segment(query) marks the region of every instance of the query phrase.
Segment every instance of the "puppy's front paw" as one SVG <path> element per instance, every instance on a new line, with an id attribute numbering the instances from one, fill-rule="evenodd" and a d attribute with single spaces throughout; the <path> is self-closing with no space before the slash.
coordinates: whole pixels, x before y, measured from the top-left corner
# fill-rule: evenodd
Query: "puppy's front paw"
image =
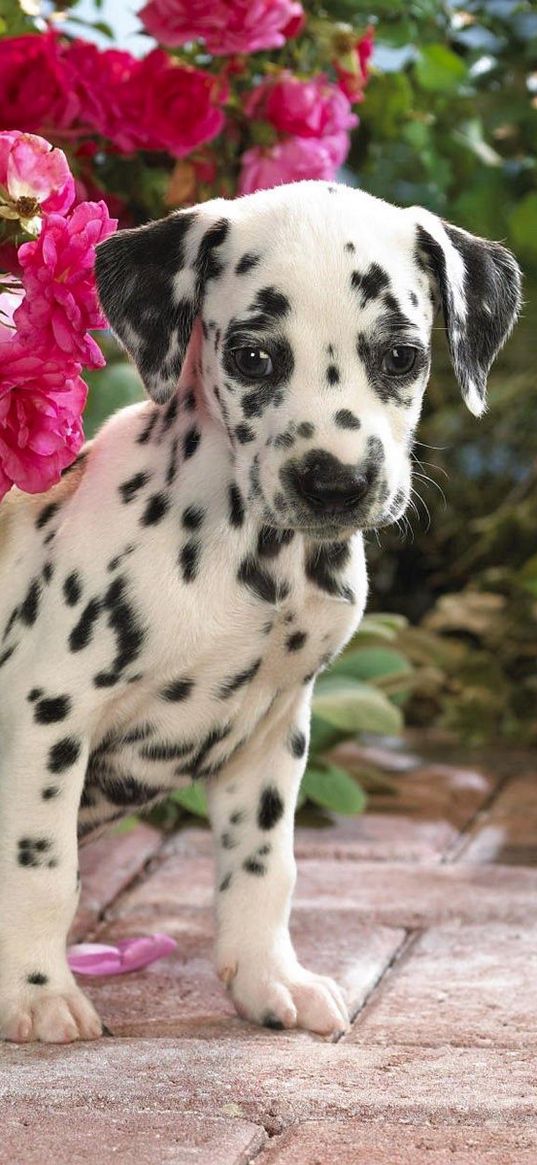
<path id="1" fill-rule="evenodd" d="M 101 1022 L 92 1004 L 82 992 L 74 985 L 61 992 L 39 988 L 39 994 L 26 994 L 18 1000 L 8 1000 L 0 1005 L 0 1038 L 17 1043 L 36 1041 L 55 1043 L 66 1043 L 81 1039 L 85 1040 L 96 1039 L 102 1034 Z"/>
<path id="2" fill-rule="evenodd" d="M 306 970 L 295 960 L 272 957 L 255 960 L 239 958 L 235 962 L 236 972 L 231 979 L 229 960 L 221 975 L 227 982 L 238 1013 L 241 1017 L 272 1028 L 302 1028 L 324 1036 L 338 1036 L 349 1028 L 348 1010 L 340 988 L 332 979 Z"/>

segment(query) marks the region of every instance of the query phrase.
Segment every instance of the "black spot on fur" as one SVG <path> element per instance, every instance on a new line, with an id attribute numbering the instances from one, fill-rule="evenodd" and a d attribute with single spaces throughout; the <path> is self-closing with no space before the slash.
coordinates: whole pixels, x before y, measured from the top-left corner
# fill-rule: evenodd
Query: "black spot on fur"
<path id="1" fill-rule="evenodd" d="M 258 553 L 261 557 L 270 558 L 276 558 L 284 546 L 289 544 L 295 536 L 295 532 L 291 529 L 281 530 L 265 525 L 262 526 L 258 537 L 257 548 Z"/>
<path id="2" fill-rule="evenodd" d="M 346 252 L 350 253 L 354 253 L 355 251 L 355 244 L 352 242 L 347 242 L 344 248 Z"/>
<path id="3" fill-rule="evenodd" d="M 227 850 L 231 850 L 237 847 L 238 842 L 228 831 L 224 831 L 220 838 L 220 844 L 223 849 Z"/>
<path id="4" fill-rule="evenodd" d="M 155 786 L 149 785 L 130 776 L 117 775 L 113 771 L 105 770 L 99 775 L 98 786 L 108 801 L 117 806 L 125 807 L 143 805 L 164 795 L 169 790 Z"/>
<path id="5" fill-rule="evenodd" d="M 220 883 L 219 887 L 219 891 L 223 892 L 227 890 L 231 883 L 231 873 L 227 873 L 224 877 Z"/>
<path id="6" fill-rule="evenodd" d="M 191 412 L 195 410 L 196 404 L 195 394 L 193 389 L 190 389 L 185 395 L 183 400 L 184 410 Z"/>
<path id="7" fill-rule="evenodd" d="M 411 290 L 409 293 L 409 299 L 413 306 L 418 306 L 418 298 L 415 292 Z"/>
<path id="8" fill-rule="evenodd" d="M 242 867 L 246 872 L 256 876 L 263 876 L 266 872 L 266 868 L 263 863 L 259 862 L 256 857 L 251 857 L 246 859 L 242 864 Z"/>
<path id="9" fill-rule="evenodd" d="M 50 785 L 43 788 L 41 795 L 43 800 L 49 800 L 53 799 L 59 795 L 60 791 L 59 787 L 54 785 Z"/>
<path id="10" fill-rule="evenodd" d="M 299 730 L 293 730 L 290 734 L 288 744 L 289 742 L 289 750 L 292 756 L 298 759 L 303 758 L 306 748 L 306 739 L 304 733 Z M 310 676 L 306 678 L 308 682 L 314 676 Z"/>
<path id="11" fill-rule="evenodd" d="M 339 427 L 345 429 L 357 430 L 362 426 L 360 421 L 350 409 L 340 409 L 335 413 L 334 418 L 335 424 Z"/>
<path id="12" fill-rule="evenodd" d="M 149 473 L 140 471 L 131 478 L 119 485 L 118 489 L 124 504 L 128 504 L 135 499 L 138 492 L 146 485 L 149 480 L 151 475 Z"/>
<path id="13" fill-rule="evenodd" d="M 351 278 L 351 285 L 353 289 L 361 291 L 361 308 L 365 307 L 369 301 L 377 298 L 390 286 L 390 281 L 386 272 L 377 263 L 372 263 L 366 272 L 362 274 L 357 271 L 353 271 Z"/>
<path id="14" fill-rule="evenodd" d="M 43 695 L 43 689 L 39 688 L 32 688 L 27 695 L 27 699 L 29 702 L 33 702 L 38 699 Z"/>
<path id="15" fill-rule="evenodd" d="M 351 588 L 344 584 L 336 576 L 336 572 L 340 571 L 347 563 L 350 557 L 350 551 L 347 543 L 321 543 L 307 553 L 305 571 L 307 578 L 328 594 L 341 596 L 351 602 L 355 601 Z"/>
<path id="16" fill-rule="evenodd" d="M 161 433 L 166 433 L 176 420 L 179 406 L 178 398 L 175 395 L 170 401 L 162 414 L 161 427 Z"/>
<path id="17" fill-rule="evenodd" d="M 301 422 L 297 427 L 297 434 L 302 437 L 306 438 L 310 438 L 314 436 L 315 432 L 315 426 L 310 422 Z"/>
<path id="18" fill-rule="evenodd" d="M 123 736 L 123 743 L 136 743 L 146 739 L 152 735 L 154 731 L 153 726 L 148 723 L 143 723 L 136 726 Z"/>
<path id="19" fill-rule="evenodd" d="M 184 741 L 179 742 L 158 742 L 146 744 L 141 748 L 139 754 L 141 758 L 154 762 L 160 762 L 178 759 L 187 755 L 194 750 L 195 746 L 192 742 Z"/>
<path id="20" fill-rule="evenodd" d="M 261 657 L 252 663 L 249 667 L 231 677 L 222 684 L 219 690 L 219 696 L 224 699 L 228 698 L 236 691 L 250 682 L 258 672 L 262 662 Z"/>
<path id="21" fill-rule="evenodd" d="M 286 644 L 287 650 L 291 652 L 295 652 L 301 649 L 307 641 L 307 633 L 298 631 L 287 637 Z"/>
<path id="22" fill-rule="evenodd" d="M 39 868 L 45 866 L 49 867 L 58 863 L 55 860 L 48 857 L 51 849 L 51 843 L 49 839 L 41 837 L 22 837 L 18 843 L 18 850 L 17 859 L 19 865 L 32 868 Z"/>
<path id="23" fill-rule="evenodd" d="M 277 581 L 265 570 L 259 564 L 253 557 L 247 557 L 241 563 L 237 575 L 238 581 L 245 585 L 256 597 L 268 603 L 275 604 L 289 595 L 289 583 Z"/>
<path id="24" fill-rule="evenodd" d="M 246 444 L 255 440 L 255 433 L 252 428 L 244 423 L 240 423 L 235 429 L 235 434 L 240 444 Z"/>
<path id="25" fill-rule="evenodd" d="M 156 409 L 151 412 L 151 413 L 147 422 L 142 431 L 136 439 L 138 444 L 145 444 L 149 442 L 154 427 L 157 421 L 160 412 Z"/>
<path id="26" fill-rule="evenodd" d="M 185 460 L 191 458 L 195 453 L 199 445 L 201 437 L 200 431 L 194 426 L 188 430 L 184 438 L 183 445 L 183 453 Z"/>
<path id="27" fill-rule="evenodd" d="M 277 435 L 274 439 L 273 443 L 276 448 L 289 448 L 293 446 L 295 442 L 295 436 L 290 432 L 286 431 Z"/>
<path id="28" fill-rule="evenodd" d="M 182 516 L 182 523 L 185 528 L 194 531 L 200 528 L 205 516 L 205 510 L 199 506 L 191 505 L 184 510 Z"/>
<path id="29" fill-rule="evenodd" d="M 191 693 L 193 686 L 193 680 L 189 678 L 180 678 L 167 685 L 160 693 L 161 698 L 173 702 L 180 702 L 187 698 Z"/>
<path id="30" fill-rule="evenodd" d="M 27 982 L 32 985 L 45 985 L 49 982 L 47 975 L 41 972 L 33 972 L 27 975 Z"/>
<path id="31" fill-rule="evenodd" d="M 82 588 L 79 572 L 73 571 L 65 579 L 63 585 L 63 592 L 66 603 L 70 606 L 76 605 L 81 596 Z"/>
<path id="32" fill-rule="evenodd" d="M 38 614 L 41 595 L 41 584 L 39 579 L 33 579 L 30 585 L 19 611 L 18 618 L 27 626 L 32 626 L 36 621 Z"/>
<path id="33" fill-rule="evenodd" d="M 107 623 L 114 633 L 116 642 L 116 655 L 108 670 L 98 673 L 93 680 L 95 686 L 100 687 L 111 686 L 117 682 L 123 672 L 139 655 L 144 639 L 144 632 L 132 604 L 127 597 L 127 580 L 123 577 L 116 577 L 110 584 L 101 604 L 108 612 Z"/>
<path id="34" fill-rule="evenodd" d="M 168 511 L 170 503 L 167 495 L 163 493 L 154 493 L 148 500 L 144 511 L 140 520 L 140 525 L 145 526 L 156 525 L 161 521 Z"/>
<path id="35" fill-rule="evenodd" d="M 327 369 L 326 373 L 326 377 L 329 385 L 334 386 L 340 383 L 340 373 L 338 368 L 334 364 L 330 364 Z"/>
<path id="36" fill-rule="evenodd" d="M 34 720 L 40 724 L 48 724 L 64 720 L 69 714 L 71 710 L 71 700 L 67 694 L 55 697 L 42 699 L 35 705 L 34 712 Z"/>
<path id="37" fill-rule="evenodd" d="M 290 303 L 288 299 L 284 294 L 273 287 L 267 287 L 259 291 L 255 298 L 255 306 L 263 313 L 272 320 L 278 320 L 286 317 L 290 310 Z"/>
<path id="38" fill-rule="evenodd" d="M 56 502 L 51 502 L 44 507 L 40 512 L 36 520 L 35 525 L 37 529 L 42 529 L 60 509 L 60 503 Z"/>
<path id="39" fill-rule="evenodd" d="M 12 611 L 6 624 L 3 636 L 4 639 L 8 638 L 10 633 L 18 619 L 19 615 L 19 607 L 15 607 Z"/>
<path id="40" fill-rule="evenodd" d="M 199 542 L 191 539 L 182 548 L 180 554 L 180 563 L 182 575 L 184 582 L 189 583 L 196 578 L 199 566 L 199 557 L 201 546 Z"/>
<path id="41" fill-rule="evenodd" d="M 235 273 L 239 275 L 247 273 L 260 263 L 260 255 L 253 252 L 246 252 L 238 262 L 235 268 Z"/>
<path id="42" fill-rule="evenodd" d="M 56 742 L 49 750 L 47 765 L 48 770 L 53 773 L 59 773 L 63 772 L 75 764 L 80 754 L 81 748 L 81 744 L 80 740 L 74 737 L 65 737 Z"/>
<path id="43" fill-rule="evenodd" d="M 234 528 L 238 528 L 243 525 L 245 513 L 243 500 L 238 486 L 233 482 L 229 487 L 229 505 L 230 523 Z"/>
<path id="44" fill-rule="evenodd" d="M 87 604 L 82 612 L 78 622 L 73 628 L 69 636 L 69 647 L 72 652 L 76 652 L 85 648 L 92 639 L 94 625 L 100 614 L 102 609 L 102 604 L 100 600 L 96 598 L 92 598 Z"/>
<path id="45" fill-rule="evenodd" d="M 216 725 L 209 731 L 199 747 L 197 752 L 193 758 L 186 765 L 178 767 L 177 775 L 187 773 L 194 779 L 205 775 L 209 775 L 211 771 L 211 766 L 206 766 L 206 761 L 211 751 L 229 735 L 231 731 L 232 725 L 228 723 L 223 725 Z"/>
<path id="46" fill-rule="evenodd" d="M 284 804 L 279 792 L 275 786 L 271 785 L 265 787 L 262 792 L 259 803 L 257 815 L 257 823 L 259 828 L 264 831 L 270 830 L 276 825 L 283 815 L 284 809 Z"/>
<path id="47" fill-rule="evenodd" d="M 43 567 L 42 572 L 43 581 L 47 584 L 50 582 L 53 576 L 54 570 L 53 564 L 49 562 L 46 562 Z"/>
<path id="48" fill-rule="evenodd" d="M 9 659 L 13 654 L 15 650 L 15 646 L 11 646 L 4 651 L 0 656 L 0 667 L 2 667 Z"/>
<path id="49" fill-rule="evenodd" d="M 171 443 L 168 464 L 166 474 L 166 483 L 168 486 L 172 485 L 175 480 L 177 472 L 177 464 L 178 438 L 174 437 Z"/>
<path id="50" fill-rule="evenodd" d="M 124 561 L 127 557 L 134 553 L 136 546 L 132 544 L 128 544 L 122 552 L 111 559 L 107 565 L 108 572 L 112 572 L 118 568 Z"/>

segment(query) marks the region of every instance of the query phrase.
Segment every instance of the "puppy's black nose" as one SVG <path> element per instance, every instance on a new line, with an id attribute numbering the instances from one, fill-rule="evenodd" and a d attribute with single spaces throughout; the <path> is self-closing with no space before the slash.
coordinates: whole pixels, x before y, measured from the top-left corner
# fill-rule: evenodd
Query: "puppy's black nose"
<path id="1" fill-rule="evenodd" d="M 344 465 L 330 454 L 321 451 L 309 454 L 300 466 L 295 466 L 292 474 L 294 487 L 300 498 L 308 504 L 309 508 L 318 513 L 340 514 L 353 509 L 367 496 L 372 480 L 371 471 Z"/>

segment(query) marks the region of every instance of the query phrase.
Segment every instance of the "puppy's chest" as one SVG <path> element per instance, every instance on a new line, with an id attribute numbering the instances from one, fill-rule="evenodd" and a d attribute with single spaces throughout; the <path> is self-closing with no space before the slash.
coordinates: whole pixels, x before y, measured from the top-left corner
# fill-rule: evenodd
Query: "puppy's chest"
<path id="1" fill-rule="evenodd" d="M 223 739 L 212 751 L 222 756 L 250 736 L 277 696 L 308 683 L 339 651 L 358 623 L 365 599 L 365 576 L 361 543 L 327 571 L 325 554 L 315 578 L 311 564 L 307 575 L 304 546 L 289 544 L 270 556 L 251 554 L 252 538 L 224 544 L 215 537 L 206 571 L 200 570 L 193 587 L 177 587 L 168 579 L 142 610 L 148 627 L 147 646 L 140 661 L 144 677 L 129 688 L 109 723 L 101 721 L 101 736 L 120 722 L 122 739 L 142 760 L 154 755 L 176 761 L 184 747 L 211 737 Z"/>

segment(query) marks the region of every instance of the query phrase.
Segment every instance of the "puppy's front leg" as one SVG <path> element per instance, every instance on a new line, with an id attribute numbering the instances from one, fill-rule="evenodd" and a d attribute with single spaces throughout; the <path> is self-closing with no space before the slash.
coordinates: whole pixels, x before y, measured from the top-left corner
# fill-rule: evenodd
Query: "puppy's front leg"
<path id="1" fill-rule="evenodd" d="M 101 1034 L 101 1023 L 91 1004 L 78 988 L 66 962 L 66 937 L 77 905 L 79 890 L 77 847 L 77 815 L 87 761 L 88 745 L 78 735 L 62 736 L 46 727 L 38 735 L 31 732 L 5 729 L 0 766 L 0 1038 L 20 1042 L 35 1040 L 58 1042 L 95 1038 Z"/>
<path id="2" fill-rule="evenodd" d="M 299 696 L 281 697 L 264 726 L 244 748 L 244 754 L 231 763 L 209 786 L 209 805 L 217 852 L 217 966 L 219 975 L 228 987 L 241 1016 L 269 1027 L 304 1028 L 325 1035 L 341 1033 L 348 1025 L 347 1009 L 340 990 L 331 979 L 305 970 L 298 961 L 289 935 L 288 924 L 296 872 L 293 850 L 294 815 L 299 787 L 305 765 L 309 730 L 309 700 L 302 691 Z"/>

